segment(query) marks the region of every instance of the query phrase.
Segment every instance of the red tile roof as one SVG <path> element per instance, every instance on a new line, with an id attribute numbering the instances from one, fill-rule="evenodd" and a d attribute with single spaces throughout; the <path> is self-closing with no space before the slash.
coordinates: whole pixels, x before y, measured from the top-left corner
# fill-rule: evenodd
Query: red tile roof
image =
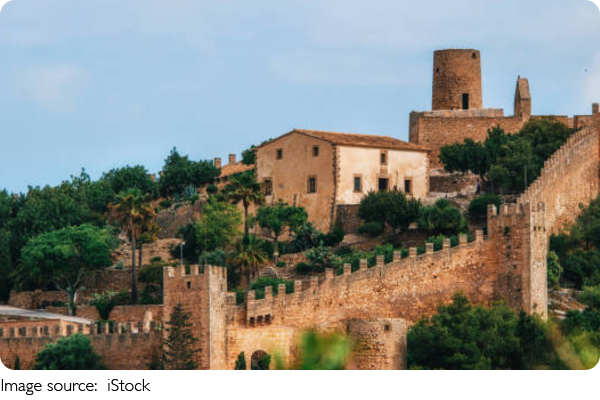
<path id="1" fill-rule="evenodd" d="M 275 141 L 282 137 L 293 133 L 297 133 L 324 140 L 338 145 L 347 146 L 390 149 L 395 150 L 420 151 L 425 152 L 429 151 L 428 148 L 387 136 L 345 133 L 325 131 L 298 129 L 295 129 L 265 144 Z"/>

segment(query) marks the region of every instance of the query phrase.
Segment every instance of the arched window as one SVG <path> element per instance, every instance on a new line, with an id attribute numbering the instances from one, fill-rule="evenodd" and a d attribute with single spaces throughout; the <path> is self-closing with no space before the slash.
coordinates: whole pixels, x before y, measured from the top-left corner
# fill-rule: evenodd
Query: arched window
<path id="1" fill-rule="evenodd" d="M 271 356 L 266 352 L 262 350 L 257 350 L 252 354 L 251 359 L 251 370 L 269 370 L 270 368 Z"/>

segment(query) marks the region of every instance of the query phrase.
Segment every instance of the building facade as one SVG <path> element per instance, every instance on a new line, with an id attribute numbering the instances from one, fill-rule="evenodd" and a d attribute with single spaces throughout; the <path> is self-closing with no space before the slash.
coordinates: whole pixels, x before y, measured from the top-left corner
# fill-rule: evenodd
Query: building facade
<path id="1" fill-rule="evenodd" d="M 321 231 L 328 231 L 336 220 L 343 219 L 342 223 L 355 217 L 354 211 L 363 196 L 372 191 L 398 190 L 418 199 L 428 194 L 428 150 L 421 146 L 405 142 L 391 137 L 305 130 L 292 131 L 266 143 L 256 149 L 256 167 L 257 180 L 263 184 L 267 203 L 271 203 L 281 199 L 289 204 L 305 207 L 311 220 Z"/>

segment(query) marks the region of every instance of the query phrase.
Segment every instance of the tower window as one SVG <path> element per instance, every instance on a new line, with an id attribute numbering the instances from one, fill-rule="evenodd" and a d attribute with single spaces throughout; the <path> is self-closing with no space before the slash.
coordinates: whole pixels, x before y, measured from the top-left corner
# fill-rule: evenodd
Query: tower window
<path id="1" fill-rule="evenodd" d="M 355 176 L 354 179 L 354 192 L 362 192 L 362 186 L 361 177 L 359 176 Z"/>
<path id="2" fill-rule="evenodd" d="M 469 108 L 469 95 L 468 93 L 464 93 L 463 95 L 462 93 L 462 107 L 464 110 L 468 110 Z"/>
<path id="3" fill-rule="evenodd" d="M 278 160 L 281 160 L 283 156 L 283 149 L 277 149 L 277 151 L 276 156 Z"/>
<path id="4" fill-rule="evenodd" d="M 307 185 L 308 183 L 307 191 L 309 194 L 316 193 L 317 191 L 316 185 L 317 185 L 316 177 L 309 177 L 308 180 Z"/>
<path id="5" fill-rule="evenodd" d="M 272 179 L 269 178 L 264 180 L 264 185 L 263 187 L 265 196 L 269 196 L 272 195 L 273 189 L 273 183 Z"/>
<path id="6" fill-rule="evenodd" d="M 436 73 L 440 73 L 440 69 L 438 68 L 436 68 Z"/>
<path id="7" fill-rule="evenodd" d="M 314 157 L 318 157 L 319 155 L 319 146 L 314 146 L 313 149 L 313 155 Z"/>
<path id="8" fill-rule="evenodd" d="M 475 59 L 477 58 L 477 53 L 473 52 L 472 54 L 472 58 Z"/>

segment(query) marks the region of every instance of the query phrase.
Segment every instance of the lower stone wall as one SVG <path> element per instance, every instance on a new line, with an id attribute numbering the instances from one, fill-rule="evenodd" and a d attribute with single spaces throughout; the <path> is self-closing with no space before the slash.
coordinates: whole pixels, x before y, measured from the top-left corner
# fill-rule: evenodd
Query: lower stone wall
<path id="1" fill-rule="evenodd" d="M 101 362 L 110 370 L 141 370 L 148 369 L 148 364 L 158 357 L 158 351 L 162 338 L 162 334 L 159 330 L 154 332 L 90 335 L 89 338 L 94 349 L 101 358 Z M 26 338 L 6 338 L 0 339 L 0 359 L 5 366 L 12 369 L 18 355 L 22 370 L 31 369 L 35 364 L 35 356 L 48 345 L 57 341 L 59 337 L 28 337 Z"/>
<path id="2" fill-rule="evenodd" d="M 336 205 L 336 221 L 340 222 L 345 233 L 357 233 L 359 227 L 365 222 L 358 217 L 358 211 L 359 205 Z"/>
<path id="3" fill-rule="evenodd" d="M 117 322 L 123 323 L 141 321 L 148 319 L 156 321 L 162 321 L 162 305 L 125 305 L 123 306 L 117 306 L 111 311 L 110 320 Z M 97 320 L 101 319 L 95 306 L 81 306 L 77 308 L 77 317 L 85 318 L 93 320 Z M 48 307 L 45 311 L 64 315 L 68 315 L 68 311 L 66 307 Z"/>

